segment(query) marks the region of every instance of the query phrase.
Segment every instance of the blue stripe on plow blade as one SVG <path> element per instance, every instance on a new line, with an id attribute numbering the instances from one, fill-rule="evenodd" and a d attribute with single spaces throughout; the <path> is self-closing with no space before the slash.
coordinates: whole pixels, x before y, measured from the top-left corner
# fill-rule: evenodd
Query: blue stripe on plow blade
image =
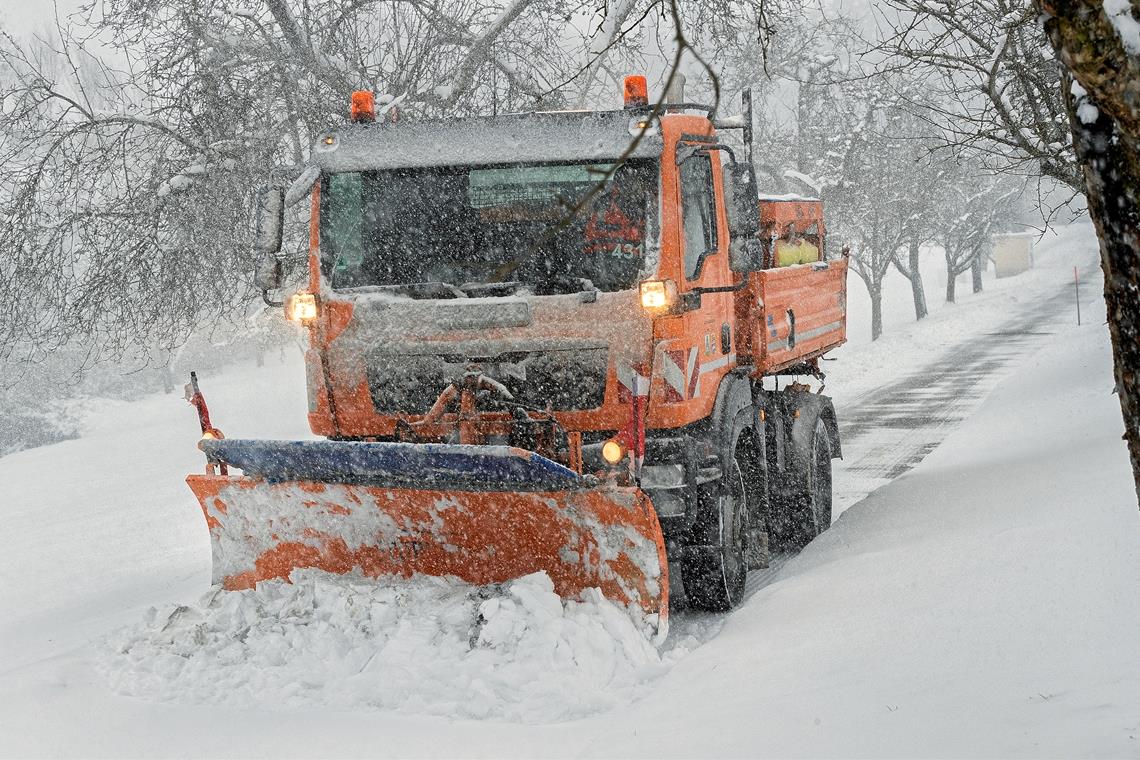
<path id="1" fill-rule="evenodd" d="M 301 441 L 231 439 L 203 439 L 199 445 L 209 460 L 241 469 L 247 476 L 260 477 L 273 482 L 296 480 L 324 482 L 481 490 L 502 489 L 536 491 L 580 488 L 588 484 L 581 476 L 564 466 L 530 451 L 507 446 L 486 446 L 389 442 Z"/>

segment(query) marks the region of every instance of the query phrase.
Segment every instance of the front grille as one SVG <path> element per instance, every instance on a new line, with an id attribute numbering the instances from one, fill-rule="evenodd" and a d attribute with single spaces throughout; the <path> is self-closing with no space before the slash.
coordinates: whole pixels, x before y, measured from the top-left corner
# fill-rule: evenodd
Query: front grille
<path id="1" fill-rule="evenodd" d="M 586 410 L 599 408 L 604 402 L 608 357 L 607 348 L 569 348 L 537 351 L 514 351 L 491 358 L 428 354 L 400 354 L 387 351 L 377 351 L 369 354 L 367 372 L 369 388 L 376 411 L 383 414 L 402 412 L 410 414 L 425 414 L 452 379 L 458 379 L 469 367 L 476 366 L 485 374 L 501 382 L 519 403 L 540 409 L 551 408 L 555 411 Z"/>

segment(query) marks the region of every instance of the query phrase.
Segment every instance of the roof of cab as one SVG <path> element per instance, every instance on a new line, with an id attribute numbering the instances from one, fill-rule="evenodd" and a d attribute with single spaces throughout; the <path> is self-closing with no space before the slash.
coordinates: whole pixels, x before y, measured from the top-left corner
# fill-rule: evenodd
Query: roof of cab
<path id="1" fill-rule="evenodd" d="M 314 145 L 311 161 L 329 173 L 386 169 L 435 167 L 455 165 L 494 165 L 572 161 L 603 161 L 616 159 L 628 149 L 643 113 L 623 110 L 594 112 L 552 112 L 440 120 L 409 121 L 350 126 L 322 136 Z M 648 130 L 634 150 L 633 157 L 655 157 L 661 154 L 663 143 L 656 130 Z"/>

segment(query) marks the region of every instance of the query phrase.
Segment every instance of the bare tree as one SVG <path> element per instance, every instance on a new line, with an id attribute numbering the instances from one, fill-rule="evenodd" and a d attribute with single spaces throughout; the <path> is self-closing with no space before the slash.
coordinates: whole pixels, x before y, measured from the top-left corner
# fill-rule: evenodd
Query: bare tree
<path id="1" fill-rule="evenodd" d="M 946 185 L 953 176 L 947 165 L 954 162 L 934 152 L 936 138 L 929 126 L 900 106 L 900 101 L 913 102 L 920 98 L 918 83 L 903 76 L 895 76 L 892 81 L 892 107 L 887 112 L 886 129 L 894 165 L 902 168 L 892 174 L 895 187 L 895 207 L 901 222 L 906 257 L 901 249 L 897 251 L 893 263 L 895 267 L 910 282 L 916 321 L 926 318 L 928 310 L 920 263 L 921 248 L 934 237 L 935 221 L 941 208 Z"/>
<path id="2" fill-rule="evenodd" d="M 196 326 L 240 315 L 255 295 L 247 235 L 250 194 L 278 166 L 303 162 L 312 141 L 345 107 L 350 89 L 363 88 L 403 95 L 402 108 L 420 114 L 482 112 L 499 95 L 492 88 L 505 85 L 505 107 L 557 105 L 562 97 L 543 88 L 577 63 L 562 41 L 573 30 L 560 3 L 531 0 L 456 0 L 449 2 L 350 0 L 237 2 L 233 0 L 111 0 L 64 25 L 55 40 L 25 43 L 0 35 L 0 68 L 10 73 L 0 91 L 0 287 L 11 308 L 0 326 L 0 357 L 29 359 L 77 337 L 89 336 L 93 359 L 117 355 L 137 341 L 175 346 Z M 87 40 L 96 35 L 112 44 L 106 63 L 88 50 Z"/>
<path id="3" fill-rule="evenodd" d="M 925 312 L 925 298 L 917 265 L 917 243 L 924 235 L 922 223 L 934 211 L 931 173 L 923 164 L 930 156 L 922 147 L 921 134 L 914 130 L 917 122 L 899 106 L 898 93 L 879 78 L 862 81 L 849 81 L 833 88 L 835 99 L 826 121 L 830 134 L 811 163 L 829 209 L 831 235 L 851 245 L 851 270 L 864 281 L 871 299 L 871 332 L 873 341 L 882 335 L 882 284 L 892 267 L 911 275 L 917 315 Z M 899 262 L 899 249 L 915 242 L 915 261 Z"/>
<path id="4" fill-rule="evenodd" d="M 881 66 L 885 72 L 905 72 L 926 81 L 923 99 L 912 102 L 913 109 L 941 128 L 943 144 L 958 151 L 966 149 L 976 152 L 989 172 L 1018 173 L 1031 176 L 1043 175 L 1076 190 L 1081 185 L 1067 131 L 1067 115 L 1059 94 L 1060 73 L 1053 59 L 1044 52 L 1045 40 L 1033 8 L 1017 0 L 969 0 L 955 4 L 940 0 L 885 0 L 879 10 L 880 39 L 871 45 L 886 56 Z"/>
<path id="5" fill-rule="evenodd" d="M 109 0 L 86 7 L 84 16 L 58 24 L 58 40 L 31 44 L 0 35 L 0 67 L 11 75 L 0 87 L 0 292 L 14 308 L 0 324 L 0 358 L 27 358 L 79 338 L 97 359 L 120 354 L 135 342 L 174 347 L 196 326 L 241 317 L 254 301 L 247 217 L 251 192 L 281 166 L 302 164 L 315 137 L 330 126 L 330 114 L 344 114 L 351 89 L 381 92 L 381 102 L 397 97 L 404 118 L 555 108 L 588 95 L 605 75 L 616 77 L 622 64 L 642 57 L 642 41 L 632 33 L 645 22 L 667 50 L 668 79 L 686 51 L 701 75 L 698 84 L 716 98 L 720 87 L 691 39 L 721 40 L 734 23 L 754 24 L 723 44 L 737 45 L 736 37 L 764 38 L 765 3 L 755 0 L 714 3 L 703 0 L 627 0 L 582 6 L 554 0 Z"/>
<path id="6" fill-rule="evenodd" d="M 1060 90 L 1064 98 L 1088 204 L 1099 237 L 1109 329 L 1113 345 L 1115 379 L 1137 491 L 1140 500 L 1140 107 L 1136 98 L 1140 88 L 1140 4 L 1135 0 L 1114 0 L 1110 3 L 1075 0 L 1037 0 L 1036 8 L 1047 15 L 1044 26 L 1050 43 L 1067 72 Z"/>
<path id="7" fill-rule="evenodd" d="M 947 183 L 945 196 L 937 220 L 937 240 L 943 247 L 946 266 L 946 303 L 956 302 L 956 284 L 958 276 L 968 271 L 974 275 L 974 293 L 981 290 L 980 277 L 989 248 L 992 234 L 1003 227 L 1011 210 L 1013 201 L 1020 195 L 1021 187 L 1010 187 L 1012 181 L 998 177 L 963 172 L 959 174 L 959 182 Z"/>

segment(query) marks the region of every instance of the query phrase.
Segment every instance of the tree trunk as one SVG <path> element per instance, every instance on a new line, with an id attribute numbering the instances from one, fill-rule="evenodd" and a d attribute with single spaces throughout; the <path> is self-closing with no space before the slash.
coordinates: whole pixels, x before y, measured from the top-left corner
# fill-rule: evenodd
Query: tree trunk
<path id="1" fill-rule="evenodd" d="M 946 303 L 955 303 L 956 293 L 956 282 L 957 276 L 954 268 L 952 265 L 948 265 L 947 270 Z"/>
<path id="2" fill-rule="evenodd" d="M 1088 207 L 1099 236 L 1109 331 L 1113 345 L 1114 373 L 1137 492 L 1140 501 L 1140 206 L 1140 114 L 1134 106 L 1140 85 L 1140 54 L 1128 54 L 1100 2 L 1038 0 L 1044 11 L 1053 17 L 1046 19 L 1045 30 L 1062 63 L 1087 94 L 1084 105 L 1096 108 L 1095 114 L 1085 107 L 1077 114 L 1078 103 L 1070 88 L 1068 75 L 1061 80 L 1077 155 L 1082 167 Z M 1132 15 L 1138 11 L 1138 0 L 1132 0 Z"/>
<path id="3" fill-rule="evenodd" d="M 919 241 L 916 236 L 912 236 L 909 243 L 908 262 L 916 320 L 920 320 L 927 316 L 928 312 L 923 283 L 919 266 Z"/>
<path id="4" fill-rule="evenodd" d="M 175 385 L 173 373 L 173 366 L 176 358 L 173 351 L 167 350 L 165 353 L 165 360 L 161 369 L 161 373 L 164 393 L 167 394 L 173 393 L 175 389 Z"/>
<path id="5" fill-rule="evenodd" d="M 872 341 L 878 340 L 882 333 L 882 299 L 881 286 L 867 287 L 871 300 L 871 333 Z"/>
<path id="6" fill-rule="evenodd" d="M 986 262 L 985 255 L 980 249 L 972 259 L 971 263 L 972 285 L 974 293 L 982 292 L 983 288 L 983 282 L 982 277 Z"/>

